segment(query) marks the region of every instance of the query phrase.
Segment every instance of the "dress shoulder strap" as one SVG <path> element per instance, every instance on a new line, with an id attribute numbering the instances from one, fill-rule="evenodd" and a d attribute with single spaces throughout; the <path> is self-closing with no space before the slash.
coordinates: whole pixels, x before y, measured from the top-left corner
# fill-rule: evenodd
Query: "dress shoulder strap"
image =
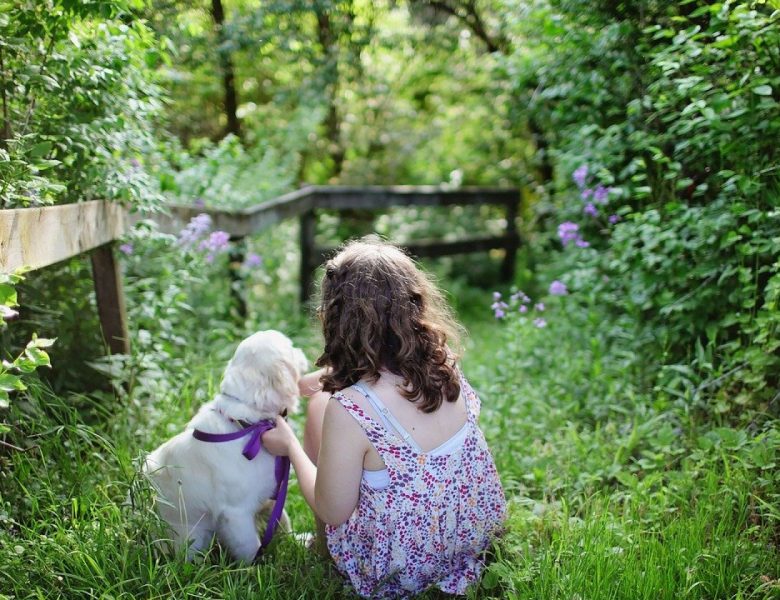
<path id="1" fill-rule="evenodd" d="M 481 410 L 481 402 L 478 396 L 463 374 L 460 368 L 457 369 L 461 387 L 461 394 L 463 395 L 467 410 L 469 420 L 476 422 L 478 420 Z"/>
<path id="2" fill-rule="evenodd" d="M 398 434 L 404 442 L 413 448 L 416 452 L 422 452 L 421 448 L 409 433 L 389 410 L 371 387 L 365 384 L 358 382 L 352 386 L 363 394 L 379 416 L 383 423 L 387 431 L 394 432 Z"/>

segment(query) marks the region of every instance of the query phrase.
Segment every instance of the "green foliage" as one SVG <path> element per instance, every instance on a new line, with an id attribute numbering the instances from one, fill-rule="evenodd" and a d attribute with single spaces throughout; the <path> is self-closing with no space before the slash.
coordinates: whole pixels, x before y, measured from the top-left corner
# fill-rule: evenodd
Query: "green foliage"
<path id="1" fill-rule="evenodd" d="M 538 205 L 544 217 L 576 222 L 592 249 L 567 249 L 558 266 L 563 277 L 634 320 L 635 353 L 664 366 L 657 384 L 687 398 L 694 406 L 718 413 L 744 414 L 745 404 L 764 411 L 776 400 L 778 355 L 776 294 L 780 245 L 778 147 L 772 141 L 780 132 L 780 70 L 778 12 L 771 2 L 588 4 L 587 11 L 579 0 L 536 1 L 516 27 L 536 49 L 529 54 L 520 48 L 508 59 L 519 74 L 515 91 L 525 106 L 520 113 L 531 130 L 542 130 L 555 174 L 552 202 Z M 596 218 L 583 212 L 586 203 L 576 196 L 591 193 L 597 183 L 616 188 Z M 589 181 L 575 192 L 571 173 L 585 164 L 589 170 Z M 614 226 L 606 220 L 611 212 L 621 221 Z"/>
<path id="2" fill-rule="evenodd" d="M 51 365 L 46 349 L 53 345 L 55 340 L 51 339 L 39 338 L 33 333 L 31 338 L 22 351 L 15 357 L 0 356 L 0 412 L 8 409 L 10 405 L 11 394 L 28 389 L 24 379 L 40 367 Z M 0 273 L 0 336 L 4 336 L 4 331 L 8 326 L 5 320 L 18 315 L 14 307 L 18 307 L 16 286 L 23 278 L 21 274 L 6 274 Z M 10 428 L 0 419 L 0 434 L 6 433 Z"/>
<path id="3" fill-rule="evenodd" d="M 150 30 L 130 15 L 140 2 L 134 0 L 112 0 L 108 2 L 73 2 L 61 0 L 48 0 L 43 2 L 3 2 L 0 6 L 0 97 L 2 125 L 0 129 L 0 208 L 24 207 L 101 198 L 125 201 L 140 207 L 151 208 L 160 201 L 156 184 L 141 161 L 155 148 L 151 132 L 153 120 L 160 107 L 160 96 L 151 68 L 159 59 L 159 50 Z"/>

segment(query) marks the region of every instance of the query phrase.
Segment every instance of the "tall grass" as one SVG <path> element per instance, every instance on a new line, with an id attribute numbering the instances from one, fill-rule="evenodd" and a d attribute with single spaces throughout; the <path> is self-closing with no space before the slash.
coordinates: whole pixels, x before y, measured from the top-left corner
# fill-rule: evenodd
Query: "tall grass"
<path id="1" fill-rule="evenodd" d="M 591 307 L 551 306 L 547 329 L 494 321 L 488 308 L 489 294 L 457 282 L 446 283 L 470 332 L 463 367 L 484 401 L 481 420 L 494 453 L 511 505 L 506 534 L 496 545 L 483 580 L 468 593 L 471 598 L 652 599 L 780 598 L 777 455 L 780 438 L 775 421 L 758 422 L 750 432 L 713 426 L 662 394 L 637 385 L 632 358 L 619 353 L 620 328 L 605 331 L 606 319 Z M 259 566 L 236 567 L 218 547 L 192 563 L 159 552 L 166 533 L 154 515 L 152 494 L 136 472 L 140 455 L 181 429 L 199 405 L 213 394 L 224 360 L 237 340 L 225 338 L 223 344 L 208 348 L 191 347 L 169 365 L 156 365 L 172 384 L 142 386 L 119 401 L 109 396 L 56 396 L 43 385 L 32 386 L 26 401 L 14 404 L 16 428 L 0 449 L 0 598 L 352 598 L 330 566 L 288 536 L 279 536 Z M 281 307 L 254 318 L 247 328 L 263 328 L 280 322 L 313 359 L 319 339 L 309 323 Z M 312 531 L 313 522 L 296 486 L 292 484 L 288 507 L 295 531 Z"/>

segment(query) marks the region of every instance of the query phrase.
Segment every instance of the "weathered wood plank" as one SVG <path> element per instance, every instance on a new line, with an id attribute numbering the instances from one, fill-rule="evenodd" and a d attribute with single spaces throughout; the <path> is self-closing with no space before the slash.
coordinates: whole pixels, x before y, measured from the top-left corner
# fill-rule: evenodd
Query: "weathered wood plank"
<path id="1" fill-rule="evenodd" d="M 156 214 L 151 217 L 158 223 L 161 231 L 168 233 L 178 233 L 195 216 L 204 213 L 211 217 L 214 229 L 228 232 L 232 238 L 241 238 L 263 230 L 285 219 L 298 216 L 313 207 L 312 187 L 306 187 L 289 193 L 249 209 L 230 211 L 194 206 L 169 205 L 169 214 Z M 134 220 L 142 218 L 138 216 Z"/>
<path id="2" fill-rule="evenodd" d="M 127 223 L 125 208 L 115 203 L 97 200 L 82 203 L 34 208 L 0 210 L 0 271 L 9 272 L 23 266 L 33 269 L 44 267 L 80 254 L 116 239 L 124 233 Z"/>
<path id="3" fill-rule="evenodd" d="M 121 276 L 118 264 L 114 257 L 113 248 L 114 244 L 109 243 L 96 248 L 91 254 L 94 285 L 99 318 L 103 337 L 107 347 L 112 354 L 129 354 L 130 346 Z"/>
<path id="4" fill-rule="evenodd" d="M 399 206 L 440 206 L 494 204 L 505 204 L 517 200 L 518 196 L 517 190 L 493 188 L 462 188 L 454 190 L 444 189 L 437 186 L 377 186 L 355 187 L 326 186 L 328 187 L 314 187 L 312 191 L 315 197 L 315 204 L 318 208 L 335 209 L 382 209 Z"/>
<path id="5" fill-rule="evenodd" d="M 298 217 L 312 208 L 341 209 L 366 209 L 379 210 L 395 206 L 444 206 L 490 204 L 506 204 L 517 201 L 518 193 L 516 189 L 494 188 L 463 188 L 455 190 L 444 189 L 438 186 L 376 186 L 358 187 L 336 186 L 309 186 L 294 191 L 252 208 L 239 211 L 226 211 L 194 206 L 174 205 L 169 206 L 169 214 L 157 214 L 153 216 L 163 232 L 177 233 L 194 217 L 204 212 L 212 218 L 213 228 L 225 231 L 235 238 L 243 237 L 263 230 L 291 217 Z"/>

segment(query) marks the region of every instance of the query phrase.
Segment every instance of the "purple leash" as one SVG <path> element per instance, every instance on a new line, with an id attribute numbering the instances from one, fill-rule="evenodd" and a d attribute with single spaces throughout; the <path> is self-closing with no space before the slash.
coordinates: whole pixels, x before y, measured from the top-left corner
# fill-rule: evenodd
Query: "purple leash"
<path id="1" fill-rule="evenodd" d="M 262 446 L 261 439 L 263 434 L 275 427 L 275 421 L 271 419 L 266 419 L 250 425 L 243 429 L 232 433 L 220 434 L 208 433 L 197 429 L 193 429 L 193 437 L 201 442 L 218 443 L 232 441 L 251 435 L 250 439 L 245 445 L 242 451 L 243 456 L 248 460 L 255 459 Z M 272 497 L 275 503 L 258 551 L 258 555 L 269 545 L 281 518 L 286 498 L 290 467 L 290 461 L 288 457 L 275 456 L 275 468 L 276 488 Z"/>

